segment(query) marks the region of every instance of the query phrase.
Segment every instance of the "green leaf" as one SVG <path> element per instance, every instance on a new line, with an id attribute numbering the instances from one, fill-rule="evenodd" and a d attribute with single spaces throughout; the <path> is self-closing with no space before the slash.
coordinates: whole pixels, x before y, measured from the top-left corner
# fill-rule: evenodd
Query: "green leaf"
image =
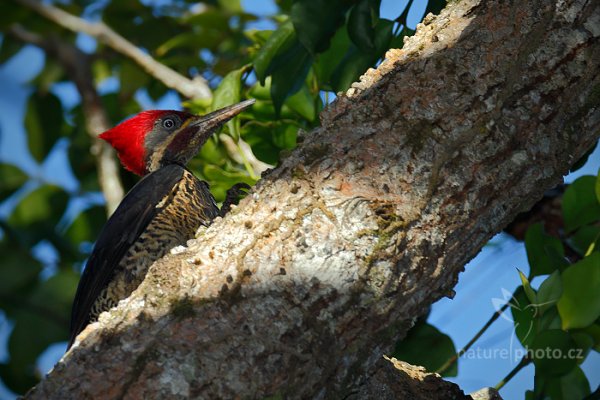
<path id="1" fill-rule="evenodd" d="M 558 378 L 554 377 L 546 380 L 545 394 L 552 400 L 581 400 L 587 397 L 591 393 L 589 382 L 581 368 L 575 367 L 565 375 Z"/>
<path id="2" fill-rule="evenodd" d="M 596 182 L 597 178 L 594 176 L 584 176 L 579 178 L 570 185 L 565 192 L 563 197 L 562 204 L 563 213 L 566 230 L 570 232 L 584 225 L 600 220 L 600 204 L 595 192 Z"/>
<path id="3" fill-rule="evenodd" d="M 98 85 L 108 78 L 112 76 L 111 66 L 109 64 L 106 59 L 95 59 L 92 64 L 92 72 L 95 84 Z"/>
<path id="4" fill-rule="evenodd" d="M 212 30 L 205 30 L 201 33 L 195 32 L 185 32 L 170 38 L 155 50 L 157 57 L 165 57 L 165 55 L 175 49 L 179 49 L 186 50 L 200 48 L 213 48 L 223 39 L 223 35 Z M 224 22 L 224 27 L 226 27 L 227 19 Z"/>
<path id="5" fill-rule="evenodd" d="M 515 328 L 515 334 L 524 347 L 528 347 L 535 338 L 539 322 L 538 317 L 537 307 L 531 304 L 528 299 L 522 285 L 516 290 L 510 303 L 511 311 L 513 317 Z"/>
<path id="6" fill-rule="evenodd" d="M 59 187 L 51 185 L 44 185 L 33 191 L 21 200 L 15 208 L 9 218 L 8 223 L 12 226 L 27 232 L 29 236 L 27 241 L 31 244 L 35 243 L 54 231 L 56 225 L 64 213 L 69 199 L 68 194 Z"/>
<path id="7" fill-rule="evenodd" d="M 42 70 L 31 82 L 31 84 L 39 89 L 40 91 L 45 92 L 49 91 L 52 85 L 61 79 L 64 75 L 64 70 L 62 66 L 57 62 L 51 59 L 47 59 Z"/>
<path id="8" fill-rule="evenodd" d="M 525 245 L 530 268 L 530 276 L 533 277 L 541 275 L 550 274 L 559 269 L 564 267 L 568 264 L 564 257 L 564 249 L 560 240 L 545 233 L 541 223 L 536 223 L 528 228 L 525 237 Z"/>
<path id="9" fill-rule="evenodd" d="M 68 156 L 71 169 L 80 184 L 80 190 L 85 191 L 100 191 L 100 187 L 98 182 L 97 165 L 95 157 L 90 153 L 91 139 L 82 126 L 78 125 L 79 121 L 78 119 L 74 122 L 78 128 L 71 138 L 68 150 Z M 83 120 L 80 121 L 83 125 Z"/>
<path id="10" fill-rule="evenodd" d="M 209 112 L 212 108 L 212 104 L 213 98 L 197 98 L 186 101 L 182 102 L 182 106 L 191 113 L 196 114 L 205 114 Z"/>
<path id="11" fill-rule="evenodd" d="M 230 30 L 229 24 L 230 20 L 229 16 L 217 8 L 209 6 L 199 13 L 190 13 L 182 17 L 182 22 L 186 25 L 194 27 L 197 36 L 202 36 L 209 32 L 209 31 L 225 33 Z"/>
<path id="12" fill-rule="evenodd" d="M 4 31 L 12 25 L 21 21 L 27 19 L 29 13 L 28 9 L 15 3 L 11 2 L 5 2 L 2 6 L 2 13 L 0 13 L 0 30 Z M 4 45 L 7 40 L 7 35 L 3 35 L 2 44 Z"/>
<path id="13" fill-rule="evenodd" d="M 578 170 L 584 166 L 586 164 L 589 157 L 595 150 L 598 144 L 598 142 L 596 142 L 580 159 L 573 164 L 569 170 L 570 174 L 571 173 Z"/>
<path id="14" fill-rule="evenodd" d="M 233 13 L 238 13 L 242 11 L 240 0 L 218 0 L 218 2 L 221 7 L 222 8 L 228 12 Z"/>
<path id="15" fill-rule="evenodd" d="M 570 332 L 573 339 L 578 346 L 578 350 L 575 356 L 578 360 L 578 364 L 581 364 L 586 358 L 590 351 L 593 347 L 595 343 L 594 337 L 587 333 L 582 331 L 577 332 Z"/>
<path id="16" fill-rule="evenodd" d="M 271 101 L 262 101 L 258 100 L 249 111 L 253 115 L 255 120 L 259 120 L 267 123 L 271 123 L 270 121 L 277 120 L 276 115 L 274 107 Z"/>
<path id="17" fill-rule="evenodd" d="M 16 364 L 12 359 L 6 364 L 0 364 L 0 377 L 5 385 L 13 392 L 19 394 L 23 394 L 36 384 L 40 379 L 39 375 L 35 374 L 32 372 L 24 373 L 21 365 L 14 365 Z"/>
<path id="18" fill-rule="evenodd" d="M 554 271 L 549 277 L 545 279 L 539 287 L 537 294 L 537 303 L 540 309 L 540 312 L 543 313 L 548 309 L 554 305 L 555 305 L 558 300 L 562 294 L 562 284 L 561 277 L 559 271 Z"/>
<path id="19" fill-rule="evenodd" d="M 256 45 L 260 47 L 264 46 L 270 36 L 272 35 L 273 31 L 271 30 L 264 30 L 250 29 L 245 31 L 244 30 L 244 35 Z M 249 48 L 250 55 L 254 56 L 256 54 L 254 53 L 257 49 L 254 47 Z"/>
<path id="20" fill-rule="evenodd" d="M 222 164 L 224 160 L 228 157 L 224 150 L 218 145 L 218 141 L 214 140 L 208 140 L 201 149 L 198 157 L 192 160 L 192 163 L 199 158 L 205 161 L 204 165 L 205 164 L 213 164 L 217 165 Z"/>
<path id="21" fill-rule="evenodd" d="M 282 123 L 277 126 L 273 131 L 273 142 L 278 148 L 283 149 L 292 149 L 296 147 L 296 140 L 298 129 L 298 127 L 292 124 L 286 124 Z"/>
<path id="22" fill-rule="evenodd" d="M 374 28 L 379 17 L 380 0 L 361 0 L 351 9 L 347 25 L 348 34 L 353 43 L 361 50 L 367 52 L 373 51 L 375 48 L 375 30 Z"/>
<path id="23" fill-rule="evenodd" d="M 390 43 L 389 47 L 395 49 L 400 49 L 403 47 L 404 43 L 404 37 L 414 35 L 415 31 L 405 26 L 395 35 L 393 37 Z"/>
<path id="24" fill-rule="evenodd" d="M 526 390 L 525 393 L 525 400 L 535 400 L 535 394 L 534 392 L 530 390 Z"/>
<path id="25" fill-rule="evenodd" d="M 253 63 L 254 70 L 259 81 L 264 84 L 270 64 L 277 54 L 291 46 L 295 42 L 296 38 L 292 22 L 288 20 L 279 26 L 279 28 L 272 34 L 261 48 L 254 58 Z"/>
<path id="26" fill-rule="evenodd" d="M 437 328 L 425 322 L 419 322 L 408 332 L 407 336 L 396 344 L 395 350 L 392 356 L 400 360 L 406 361 L 411 364 L 425 367 L 429 371 L 437 371 L 450 358 L 455 355 L 456 351 L 454 344 L 451 338 L 437 329 Z M 458 371 L 457 364 L 454 364 L 454 366 L 444 373 L 444 376 L 456 376 Z"/>
<path id="27" fill-rule="evenodd" d="M 560 316 L 556 307 L 552 306 L 547 309 L 542 313 L 538 313 L 539 317 L 537 327 L 538 331 L 553 329 L 561 329 L 562 325 Z"/>
<path id="28" fill-rule="evenodd" d="M 5 313 L 8 307 L 12 308 L 19 305 L 7 303 L 7 299 L 11 298 L 13 294 L 18 294 L 23 292 L 30 286 L 38 281 L 38 275 L 42 268 L 39 262 L 32 257 L 30 253 L 12 243 L 10 245 L 5 239 L 0 246 L 0 250 L 2 254 L 2 263 L 0 263 L 0 304 Z"/>
<path id="29" fill-rule="evenodd" d="M 582 332 L 590 336 L 593 340 L 593 347 L 596 351 L 600 352 L 600 323 L 597 322 L 593 324 L 580 330 L 578 330 L 578 332 Z"/>
<path id="30" fill-rule="evenodd" d="M 445 0 L 428 0 L 427 7 L 426 6 L 425 16 L 429 13 L 433 13 L 434 15 L 438 15 L 442 9 L 446 6 L 447 1 Z"/>
<path id="31" fill-rule="evenodd" d="M 39 355 L 52 343 L 66 340 L 68 336 L 68 325 L 71 302 L 75 292 L 78 276 L 75 272 L 66 270 L 58 273 L 47 280 L 40 282 L 30 297 L 23 300 L 23 306 L 19 312 L 14 318 L 15 325 L 8 342 L 8 347 L 10 355 L 10 368 L 18 371 L 27 377 L 34 378 L 39 378 L 38 374 L 35 369 L 35 363 Z"/>
<path id="32" fill-rule="evenodd" d="M 582 256 L 588 255 L 595 250 L 600 249 L 600 227 L 592 225 L 584 225 L 578 229 L 567 239 L 569 246 Z"/>
<path id="33" fill-rule="evenodd" d="M 264 84 L 257 81 L 254 85 L 249 88 L 248 94 L 253 98 L 259 100 L 263 100 L 268 101 L 271 99 L 270 94 L 271 77 L 267 77 Z"/>
<path id="34" fill-rule="evenodd" d="M 296 0 L 292 6 L 290 15 L 295 31 L 302 46 L 312 55 L 326 50 L 329 46 L 329 42 L 339 27 L 344 21 L 344 15 L 348 8 L 347 2 L 341 0 Z"/>
<path id="35" fill-rule="evenodd" d="M 577 354 L 577 345 L 569 333 L 558 329 L 546 330 L 538 333 L 528 349 L 536 368 L 536 373 L 552 376 L 560 376 L 566 374 L 576 367 L 577 359 L 574 355 Z"/>
<path id="36" fill-rule="evenodd" d="M 529 303 L 534 304 L 538 304 L 537 299 L 536 293 L 535 292 L 532 288 L 527 278 L 521 271 L 517 269 L 524 291 L 529 301 Z"/>
<path id="37" fill-rule="evenodd" d="M 63 122 L 63 114 L 60 100 L 54 95 L 50 93 L 33 92 L 27 103 L 27 109 L 25 119 L 25 126 L 27 133 L 29 149 L 34 158 L 39 162 L 43 161 L 61 135 L 61 129 Z"/>
<path id="38" fill-rule="evenodd" d="M 31 303 L 39 308 L 44 308 L 50 313 L 53 321 L 59 323 L 63 321 L 69 321 L 72 302 L 75 294 L 79 279 L 79 274 L 70 269 L 60 271 L 41 283 L 29 299 Z M 68 337 L 64 335 L 57 340 L 64 340 Z M 68 328 L 61 324 L 60 328 Z M 52 299 L 51 303 L 47 299 Z"/>
<path id="39" fill-rule="evenodd" d="M 225 76 L 217 88 L 214 93 L 212 107 L 213 111 L 239 102 L 241 97 L 241 81 L 243 73 L 247 70 L 247 66 L 242 68 L 232 71 Z M 235 118 L 227 122 L 230 135 L 236 140 L 240 137 L 240 125 L 239 118 L 235 117 Z"/>
<path id="40" fill-rule="evenodd" d="M 375 52 L 361 52 L 357 47 L 352 45 L 341 62 L 332 74 L 331 83 L 335 91 L 341 91 L 345 90 L 363 74 L 369 67 L 373 67 L 379 58 L 381 58 L 385 52 L 389 47 L 393 34 L 392 30 L 394 22 L 392 21 L 380 18 L 375 29 Z"/>
<path id="41" fill-rule="evenodd" d="M 68 228 L 64 235 L 69 240 L 74 244 L 78 244 L 84 242 L 95 242 L 107 218 L 105 208 L 100 206 L 94 206 L 83 211 L 75 218 Z"/>
<path id="42" fill-rule="evenodd" d="M 294 0 L 275 0 L 275 2 L 283 13 L 289 13 L 293 4 Z"/>
<path id="43" fill-rule="evenodd" d="M 103 104 L 112 120 L 117 122 L 141 111 L 140 105 L 135 101 L 132 100 L 123 102 L 118 93 L 112 92 L 101 97 Z M 152 85 L 158 81 L 152 79 L 149 83 L 148 90 L 148 94 L 152 96 L 151 91 Z M 160 83 L 156 84 L 161 87 L 158 97 L 162 96 L 164 93 L 165 87 Z M 80 117 L 84 118 L 83 113 Z"/>
<path id="44" fill-rule="evenodd" d="M 145 4 L 138 0 L 130 0 L 128 1 L 112 1 L 103 9 L 102 16 L 104 22 L 124 37 L 141 48 L 150 49 L 155 49 L 168 38 L 174 36 L 181 29 L 176 29 L 174 25 L 176 21 L 172 18 L 168 18 L 154 13 L 154 7 Z"/>
<path id="45" fill-rule="evenodd" d="M 277 121 L 275 120 L 273 107 L 271 105 L 271 115 L 274 115 L 268 119 L 259 121 L 257 117 L 243 126 L 242 133 L 244 139 L 251 147 L 255 155 L 261 160 L 268 163 L 275 164 L 278 162 L 279 154 L 282 149 L 286 149 L 295 144 L 297 131 L 298 127 L 294 123 L 282 120 Z M 284 106 L 282 111 L 288 108 Z"/>
<path id="46" fill-rule="evenodd" d="M 338 67 L 346 55 L 350 47 L 351 43 L 347 29 L 339 29 L 332 39 L 330 47 L 324 52 L 319 54 L 317 57 L 313 67 L 321 88 L 325 90 L 333 90 L 334 88 L 331 82 L 332 75 Z"/>
<path id="47" fill-rule="evenodd" d="M 315 120 L 316 116 L 315 100 L 311 94 L 307 86 L 305 84 L 300 90 L 290 97 L 289 97 L 285 103 L 288 107 L 297 113 L 303 118 L 311 122 Z"/>
<path id="48" fill-rule="evenodd" d="M 13 194 L 17 190 L 27 182 L 28 177 L 21 169 L 16 166 L 9 164 L 4 163 L 0 163 L 0 202 L 1 202 Z"/>
<path id="49" fill-rule="evenodd" d="M 301 44 L 297 42 L 285 52 L 277 57 L 271 66 L 274 70 L 271 74 L 272 78 L 271 89 L 271 96 L 276 112 L 279 112 L 286 98 L 299 90 L 302 86 L 312 63 L 312 58 Z"/>
<path id="50" fill-rule="evenodd" d="M 563 324 L 563 329 L 583 328 L 593 323 L 600 315 L 600 278 L 600 252 L 595 252 L 587 257 L 572 265 L 563 271 L 562 276 L 563 293 L 558 302 L 558 308 Z"/>
<path id="51" fill-rule="evenodd" d="M 1 43 L 0 52 L 0 64 L 5 62 L 9 60 L 19 52 L 23 48 L 22 44 L 14 40 L 9 40 L 5 35 Z"/>
<path id="52" fill-rule="evenodd" d="M 222 182 L 229 186 L 239 182 L 243 182 L 249 184 L 253 184 L 256 182 L 245 174 L 243 170 L 230 171 L 217 167 L 213 165 L 206 165 L 203 171 L 204 176 L 209 180 Z"/>
<path id="53" fill-rule="evenodd" d="M 150 79 L 149 75 L 134 63 L 126 60 L 121 64 L 120 73 L 120 93 L 121 99 L 132 97 L 138 89 L 142 88 L 147 85 Z"/>

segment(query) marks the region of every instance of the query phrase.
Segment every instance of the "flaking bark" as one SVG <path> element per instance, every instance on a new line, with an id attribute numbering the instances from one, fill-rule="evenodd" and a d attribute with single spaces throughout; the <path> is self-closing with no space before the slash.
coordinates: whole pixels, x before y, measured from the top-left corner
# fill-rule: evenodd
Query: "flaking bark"
<path id="1" fill-rule="evenodd" d="M 563 174 L 598 138 L 600 131 L 600 2 L 590 0 L 520 1 L 467 0 L 450 3 L 438 18 L 428 17 L 402 50 L 392 50 L 377 70 L 371 70 L 322 114 L 322 127 L 304 136 L 302 144 L 276 169 L 264 176 L 248 197 L 224 219 L 219 219 L 186 248 L 157 262 L 137 292 L 81 334 L 79 343 L 27 397 L 32 398 L 260 398 L 279 394 L 284 398 L 341 398 L 360 391 L 381 358 L 431 303 L 451 293 L 459 272 L 490 237 L 542 196 L 544 190 L 560 182 Z"/>

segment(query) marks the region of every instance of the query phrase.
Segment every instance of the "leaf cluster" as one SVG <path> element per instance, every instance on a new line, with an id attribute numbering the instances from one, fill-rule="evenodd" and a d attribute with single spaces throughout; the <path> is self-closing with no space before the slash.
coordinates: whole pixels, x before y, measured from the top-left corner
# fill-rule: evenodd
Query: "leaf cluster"
<path id="1" fill-rule="evenodd" d="M 526 399 L 582 399 L 590 394 L 589 382 L 579 366 L 592 351 L 600 351 L 600 235 L 600 172 L 597 176 L 583 176 L 569 185 L 562 199 L 562 215 L 564 223 L 564 231 L 560 238 L 546 234 L 541 223 L 531 225 L 526 234 L 525 243 L 530 269 L 529 277 L 520 272 L 522 284 L 516 291 L 510 304 L 517 336 L 535 366 L 535 390 L 527 392 Z M 536 291 L 531 285 L 530 281 L 537 277 L 545 277 Z"/>

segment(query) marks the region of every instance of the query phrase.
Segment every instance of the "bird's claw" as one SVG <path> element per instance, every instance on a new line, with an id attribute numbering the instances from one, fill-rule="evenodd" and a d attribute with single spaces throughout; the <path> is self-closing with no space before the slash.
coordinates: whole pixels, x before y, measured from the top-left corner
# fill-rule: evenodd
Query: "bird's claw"
<path id="1" fill-rule="evenodd" d="M 226 215 L 230 210 L 232 205 L 236 204 L 240 196 L 248 194 L 246 192 L 252 187 L 245 183 L 240 182 L 234 185 L 229 189 L 227 190 L 226 197 L 224 201 L 220 210 L 220 216 L 222 217 Z"/>

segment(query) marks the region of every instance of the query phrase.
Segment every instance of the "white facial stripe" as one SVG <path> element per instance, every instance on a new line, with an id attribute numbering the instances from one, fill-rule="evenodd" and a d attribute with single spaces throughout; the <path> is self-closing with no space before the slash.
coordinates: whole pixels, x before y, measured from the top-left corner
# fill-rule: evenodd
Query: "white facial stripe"
<path id="1" fill-rule="evenodd" d="M 151 156 L 147 167 L 148 171 L 154 171 L 160 168 L 160 164 L 164 156 L 164 154 L 169 145 L 172 141 L 175 135 L 171 135 L 165 139 L 156 149 Z"/>

